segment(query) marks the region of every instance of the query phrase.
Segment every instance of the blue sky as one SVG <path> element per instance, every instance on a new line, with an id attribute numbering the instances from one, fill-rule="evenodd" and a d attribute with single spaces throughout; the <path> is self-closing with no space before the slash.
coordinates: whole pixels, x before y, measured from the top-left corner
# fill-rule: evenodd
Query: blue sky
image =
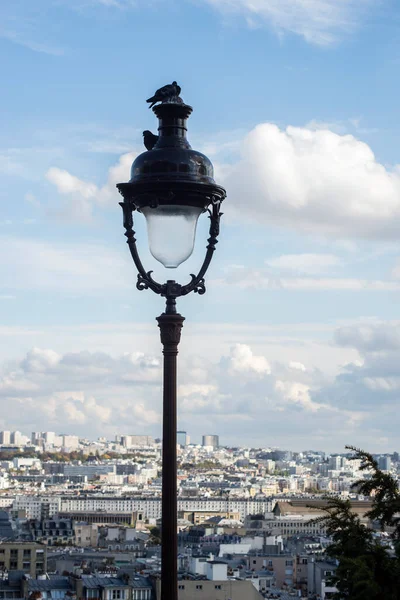
<path id="1" fill-rule="evenodd" d="M 195 108 L 188 127 L 191 145 L 207 153 L 214 163 L 217 179 L 228 191 L 220 243 L 207 279 L 207 295 L 184 298 L 179 305 L 186 320 L 181 355 L 180 423 L 197 441 L 203 433 L 218 432 L 223 442 L 339 451 L 349 442 L 377 452 L 397 449 L 399 389 L 400 209 L 399 126 L 400 10 L 394 0 L 65 0 L 16 0 L 0 5 L 0 66 L 2 75 L 0 157 L 1 328 L 2 332 L 0 402 L 11 408 L 0 423 L 0 428 L 67 430 L 90 436 L 160 431 L 160 349 L 154 318 L 163 309 L 159 297 L 135 290 L 135 274 L 124 241 L 115 183 L 129 179 L 129 165 L 142 148 L 142 130 L 156 128 L 156 119 L 144 102 L 158 87 L 175 79 L 180 83 L 184 100 Z M 199 225 L 195 255 L 177 271 L 177 277 L 184 281 L 200 261 L 207 232 L 205 223 Z M 143 223 L 137 224 L 146 262 L 161 278 L 167 276 L 148 254 Z"/>

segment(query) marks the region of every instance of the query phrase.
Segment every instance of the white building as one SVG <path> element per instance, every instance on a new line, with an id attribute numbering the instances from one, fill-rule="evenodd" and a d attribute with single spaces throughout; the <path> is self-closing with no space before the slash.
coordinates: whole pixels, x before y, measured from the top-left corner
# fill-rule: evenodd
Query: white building
<path id="1" fill-rule="evenodd" d="M 21 445 L 25 444 L 27 442 L 27 438 L 19 431 L 13 431 L 15 432 L 11 432 L 10 440 L 11 444 L 18 446 Z"/>
<path id="2" fill-rule="evenodd" d="M 208 580 L 215 581 L 227 581 L 227 569 L 228 565 L 226 563 L 214 560 L 210 560 L 212 561 L 207 561 L 206 566 L 206 572 L 205 574 Z"/>
<path id="3" fill-rule="evenodd" d="M 114 497 L 94 496 L 90 497 L 74 496 L 61 498 L 61 512 L 68 512 L 104 511 L 115 512 L 131 512 L 138 511 L 142 512 L 145 518 L 161 518 L 161 497 L 144 498 Z M 178 511 L 205 512 L 220 512 L 227 513 L 238 512 L 242 521 L 247 515 L 254 514 L 263 514 L 271 512 L 275 504 L 276 500 L 272 498 L 258 499 L 242 499 L 236 498 L 233 500 L 221 498 L 204 498 L 178 498 Z"/>
<path id="4" fill-rule="evenodd" d="M 29 458 L 15 457 L 13 460 L 13 467 L 17 469 L 20 469 L 26 467 L 31 467 L 35 466 L 39 468 L 40 468 L 41 464 L 40 460 L 36 458 Z"/>
<path id="5" fill-rule="evenodd" d="M 44 432 L 43 431 L 42 436 L 46 444 L 52 445 L 56 445 L 55 444 L 56 435 L 55 432 Z"/>
<path id="6" fill-rule="evenodd" d="M 3 445 L 9 445 L 11 442 L 11 432 L 9 431 L 1 431 L 0 434 L 0 444 Z"/>
<path id="7" fill-rule="evenodd" d="M 75 450 L 79 448 L 79 440 L 78 436 L 70 435 L 63 435 L 65 434 L 61 435 L 61 444 L 64 450 Z"/>
<path id="8" fill-rule="evenodd" d="M 16 496 L 12 508 L 15 511 L 24 511 L 26 519 L 41 519 L 47 517 L 52 517 L 60 511 L 61 500 L 60 497 L 53 496 L 49 497 L 41 496 Z"/>
<path id="9" fill-rule="evenodd" d="M 88 478 L 92 478 L 99 475 L 106 474 L 104 475 L 112 474 L 116 474 L 116 465 L 108 464 L 94 464 L 72 465 L 66 464 L 64 468 L 64 475 L 68 477 L 75 476 L 87 476 Z"/>

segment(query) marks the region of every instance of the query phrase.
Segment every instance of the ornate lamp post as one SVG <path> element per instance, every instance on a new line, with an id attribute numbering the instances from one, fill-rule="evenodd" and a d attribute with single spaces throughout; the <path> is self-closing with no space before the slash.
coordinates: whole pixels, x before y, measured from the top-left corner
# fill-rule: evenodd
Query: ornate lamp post
<path id="1" fill-rule="evenodd" d="M 181 88 L 174 82 L 157 91 L 148 101 L 159 120 L 158 137 L 148 131 L 144 132 L 144 141 L 147 151 L 138 156 L 132 164 L 130 182 L 116 185 L 123 198 L 121 203 L 128 246 L 138 272 L 136 285 L 139 290 L 149 289 L 167 299 L 165 310 L 157 319 L 163 347 L 164 363 L 163 390 L 162 499 L 162 559 L 161 590 L 162 600 L 177 600 L 177 468 L 177 356 L 184 317 L 176 311 L 176 298 L 192 293 L 205 294 L 204 276 L 210 264 L 217 242 L 221 214 L 220 207 L 226 195 L 225 190 L 216 184 L 213 178 L 213 165 L 206 156 L 192 149 L 186 137 L 187 120 L 193 108 L 185 104 L 179 96 Z M 135 211 L 143 213 L 146 218 L 150 251 L 154 257 L 167 268 L 175 268 L 192 254 L 198 217 L 203 213 L 208 213 L 210 220 L 209 236 L 204 259 L 197 275 L 192 274 L 190 282 L 183 285 L 171 279 L 162 284 L 154 280 L 151 271 L 146 271 L 141 261 L 136 244 L 133 215 Z"/>

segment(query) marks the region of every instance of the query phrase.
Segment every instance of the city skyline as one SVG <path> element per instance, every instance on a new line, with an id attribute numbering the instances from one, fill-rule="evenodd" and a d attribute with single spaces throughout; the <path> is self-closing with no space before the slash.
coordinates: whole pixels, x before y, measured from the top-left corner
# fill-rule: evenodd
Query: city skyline
<path id="1" fill-rule="evenodd" d="M 397 71 L 400 51 L 396 26 L 400 11 L 393 0 L 310 1 L 180 0 L 150 2 L 123 0 L 18 0 L 0 7 L 0 35 L 4 88 L 0 104 L 3 118 L 0 153 L 0 248 L 5 259 L 0 266 L 1 337 L 0 354 L 0 428 L 26 431 L 62 429 L 95 438 L 135 427 L 157 438 L 160 434 L 161 396 L 161 351 L 155 316 L 164 310 L 162 301 L 148 293 L 135 291 L 136 276 L 124 239 L 116 183 L 127 180 L 132 159 L 143 150 L 142 130 L 155 129 L 156 120 L 144 101 L 160 86 L 177 79 L 184 101 L 195 108 L 188 124 L 191 146 L 205 152 L 215 165 L 216 178 L 227 190 L 220 238 L 203 297 L 182 298 L 178 306 L 185 318 L 179 361 L 179 426 L 197 439 L 212 427 L 226 442 L 299 448 L 308 446 L 339 450 L 350 443 L 374 452 L 395 451 L 399 430 L 400 352 L 399 292 L 400 288 L 400 174 Z M 208 235 L 206 219 L 199 226 L 194 256 L 175 273 L 184 282 L 197 267 Z M 143 223 L 138 220 L 138 236 L 146 267 L 162 280 L 166 276 L 150 257 Z"/>
<path id="2" fill-rule="evenodd" d="M 145 439 L 150 440 L 149 446 L 162 443 L 162 438 L 146 433 L 116 433 L 109 439 L 103 436 L 95 439 L 85 436 L 77 436 L 72 430 L 68 433 L 59 433 L 51 431 L 24 433 L 20 431 L 4 430 L 0 432 L 0 450 L 7 450 L 7 446 L 12 447 L 20 446 L 21 448 L 26 447 L 45 445 L 49 448 L 53 447 L 61 447 L 67 444 L 66 439 L 74 444 L 74 448 L 79 449 L 85 448 L 80 442 L 86 442 L 104 444 L 118 444 L 126 449 L 146 446 Z M 178 445 L 187 446 L 208 447 L 212 446 L 214 450 L 223 449 L 236 449 L 263 450 L 267 452 L 287 452 L 296 454 L 309 453 L 344 456 L 351 455 L 352 451 L 346 448 L 328 451 L 322 448 L 295 448 L 265 444 L 261 446 L 247 444 L 239 446 L 231 443 L 220 443 L 221 436 L 217 434 L 203 434 L 196 440 L 186 431 L 178 430 Z M 397 454 L 396 448 L 372 454 L 378 456 Z M 217 444 L 206 444 L 204 438 L 217 438 Z M 184 434 L 186 443 L 179 442 L 179 434 Z M 134 438 L 141 442 L 136 445 Z M 130 442 L 126 443 L 127 438 L 131 438 Z"/>

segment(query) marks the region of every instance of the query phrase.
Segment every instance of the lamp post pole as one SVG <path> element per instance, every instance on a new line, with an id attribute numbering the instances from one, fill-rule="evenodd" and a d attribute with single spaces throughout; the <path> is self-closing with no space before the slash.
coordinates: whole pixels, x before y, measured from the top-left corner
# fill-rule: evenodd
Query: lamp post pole
<path id="1" fill-rule="evenodd" d="M 177 356 L 184 318 L 176 310 L 176 298 L 195 292 L 201 295 L 206 291 L 204 277 L 213 256 L 217 242 L 221 214 L 220 207 L 226 195 L 225 190 L 216 184 L 213 177 L 213 166 L 206 156 L 192 149 L 186 137 L 186 122 L 193 109 L 180 99 L 180 87 L 174 82 L 157 91 L 149 100 L 159 120 L 159 137 L 148 131 L 144 131 L 144 141 L 147 151 L 139 155 L 133 162 L 130 181 L 116 185 L 122 196 L 123 221 L 128 245 L 138 272 L 136 287 L 140 290 L 150 289 L 166 299 L 166 310 L 157 318 L 163 350 L 163 418 L 162 471 L 161 600 L 178 600 L 177 560 Z M 197 219 L 201 213 L 208 213 L 210 221 L 209 236 L 204 259 L 197 275 L 191 274 L 191 280 L 184 285 L 168 279 L 163 285 L 152 278 L 152 271 L 146 271 L 141 261 L 136 243 L 133 215 L 135 211 L 144 213 L 147 222 L 150 251 L 156 259 L 168 268 L 175 268 L 192 254 Z"/>
<path id="2" fill-rule="evenodd" d="M 177 552 L 178 548 L 177 531 L 177 360 L 178 350 L 184 318 L 179 314 L 166 312 L 157 318 L 159 326 L 164 358 L 163 373 L 163 425 L 162 448 L 162 549 L 161 556 L 162 560 L 161 581 L 162 596 L 163 600 L 174 600 L 178 597 L 177 580 Z"/>

